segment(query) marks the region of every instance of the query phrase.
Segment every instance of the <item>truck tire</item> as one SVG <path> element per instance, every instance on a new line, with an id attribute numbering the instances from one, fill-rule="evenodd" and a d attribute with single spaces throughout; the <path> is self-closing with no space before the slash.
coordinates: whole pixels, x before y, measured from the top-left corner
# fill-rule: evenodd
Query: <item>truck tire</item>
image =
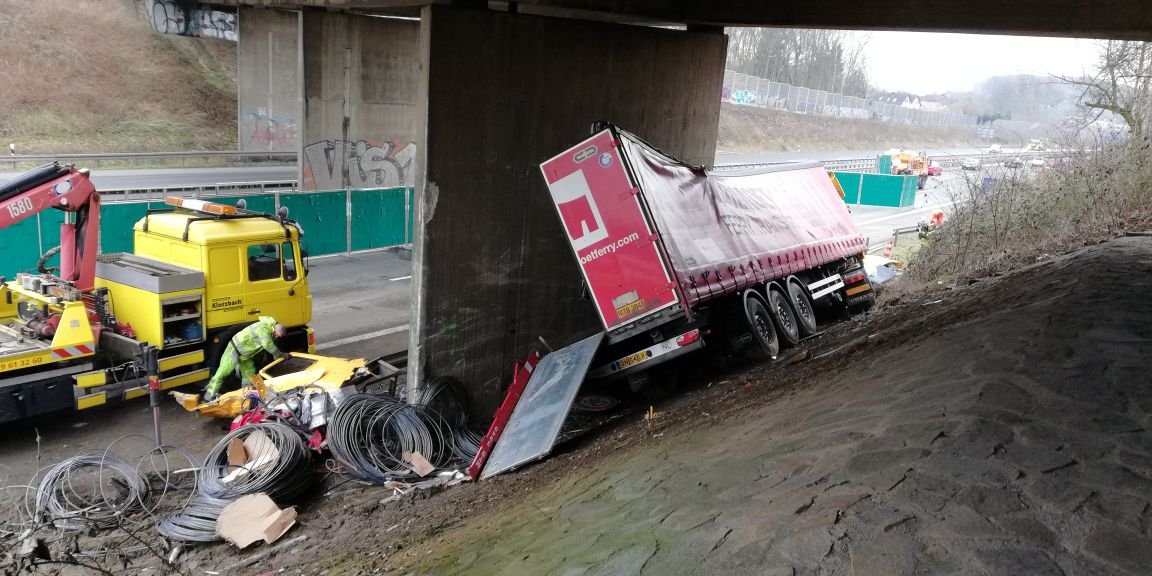
<path id="1" fill-rule="evenodd" d="M 750 354 L 758 359 L 777 359 L 780 348 L 779 338 L 773 325 L 772 315 L 759 297 L 746 297 L 744 301 L 745 315 L 747 326 L 752 336 L 752 343 L 746 347 Z"/>
<path id="2" fill-rule="evenodd" d="M 771 284 L 767 291 L 769 309 L 772 314 L 780 343 L 781 348 L 791 348 L 801 339 L 797 320 L 787 297 L 783 290 L 776 284 Z"/>
<path id="3" fill-rule="evenodd" d="M 818 329 L 812 301 L 807 291 L 797 278 L 791 276 L 786 283 L 791 304 L 794 312 L 801 337 L 811 336 Z"/>

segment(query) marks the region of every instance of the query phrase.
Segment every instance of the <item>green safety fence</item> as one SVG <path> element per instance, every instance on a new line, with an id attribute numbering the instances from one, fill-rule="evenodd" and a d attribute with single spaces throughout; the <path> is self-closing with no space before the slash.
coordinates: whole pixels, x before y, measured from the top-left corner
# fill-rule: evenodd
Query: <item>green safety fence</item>
<path id="1" fill-rule="evenodd" d="M 917 177 L 847 172 L 834 172 L 845 194 L 844 201 L 849 204 L 891 207 L 910 207 L 914 205 L 917 188 Z"/>
<path id="2" fill-rule="evenodd" d="M 379 189 L 265 193 L 241 196 L 203 196 L 205 200 L 234 205 L 241 197 L 245 200 L 247 209 L 274 214 L 278 204 L 289 209 L 289 217 L 298 221 L 304 230 L 303 245 L 310 255 L 322 255 L 394 246 L 411 242 L 411 210 L 413 189 L 399 187 Z M 48 210 L 0 231 L 0 274 L 10 278 L 18 271 L 33 272 L 41 254 L 59 244 L 59 226 L 65 214 L 56 210 Z M 165 208 L 160 202 L 108 201 L 107 196 L 101 208 L 101 253 L 131 252 L 133 247 L 133 226 L 151 208 Z M 48 265 L 58 266 L 58 258 L 53 258 Z"/>

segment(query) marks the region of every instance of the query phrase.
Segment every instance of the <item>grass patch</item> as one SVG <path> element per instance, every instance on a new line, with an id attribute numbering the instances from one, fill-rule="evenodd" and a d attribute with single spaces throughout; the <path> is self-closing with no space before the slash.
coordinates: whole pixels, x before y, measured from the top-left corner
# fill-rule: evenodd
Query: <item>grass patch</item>
<path id="1" fill-rule="evenodd" d="M 1057 168 L 1035 171 L 1024 169 L 1003 171 L 1001 177 L 989 186 L 981 178 L 971 177 L 957 199 L 956 208 L 940 230 L 912 257 L 906 278 L 925 284 L 947 278 L 957 279 L 974 278 L 997 274 L 1084 246 L 1098 243 L 1133 230 L 1148 230 L 1152 225 L 1152 152 L 1148 142 L 1135 142 L 1127 145 L 1096 148 L 1076 154 L 1071 161 Z"/>
<path id="2" fill-rule="evenodd" d="M 215 40 L 172 37 L 155 33 L 131 0 L 0 0 L 0 144 L 14 143 L 19 154 L 171 151 L 193 149 L 236 149 L 235 44 Z"/>

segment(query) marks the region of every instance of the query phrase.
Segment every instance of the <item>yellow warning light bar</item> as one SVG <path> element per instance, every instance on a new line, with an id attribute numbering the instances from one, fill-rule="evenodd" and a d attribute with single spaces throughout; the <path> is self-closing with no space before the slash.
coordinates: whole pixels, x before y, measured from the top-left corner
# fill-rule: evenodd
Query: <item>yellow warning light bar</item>
<path id="1" fill-rule="evenodd" d="M 210 214 L 221 215 L 233 215 L 238 213 L 237 207 L 216 203 L 208 202 L 201 200 L 172 196 L 164 198 L 167 205 Z"/>

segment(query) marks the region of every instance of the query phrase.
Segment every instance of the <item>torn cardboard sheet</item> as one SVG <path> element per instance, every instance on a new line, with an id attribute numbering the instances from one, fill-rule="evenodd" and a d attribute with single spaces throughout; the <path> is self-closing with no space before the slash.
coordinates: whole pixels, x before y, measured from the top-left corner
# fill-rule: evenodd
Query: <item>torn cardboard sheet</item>
<path id="1" fill-rule="evenodd" d="M 264 492 L 241 497 L 224 508 L 219 517 L 216 530 L 217 535 L 241 549 L 245 548 L 258 540 L 262 540 L 266 543 L 273 543 L 289 530 L 295 523 L 297 515 L 295 508 L 280 509 Z"/>
<path id="2" fill-rule="evenodd" d="M 435 467 L 419 452 L 404 452 L 403 455 L 405 461 L 412 465 L 413 470 L 419 477 L 424 477 L 435 471 Z"/>

